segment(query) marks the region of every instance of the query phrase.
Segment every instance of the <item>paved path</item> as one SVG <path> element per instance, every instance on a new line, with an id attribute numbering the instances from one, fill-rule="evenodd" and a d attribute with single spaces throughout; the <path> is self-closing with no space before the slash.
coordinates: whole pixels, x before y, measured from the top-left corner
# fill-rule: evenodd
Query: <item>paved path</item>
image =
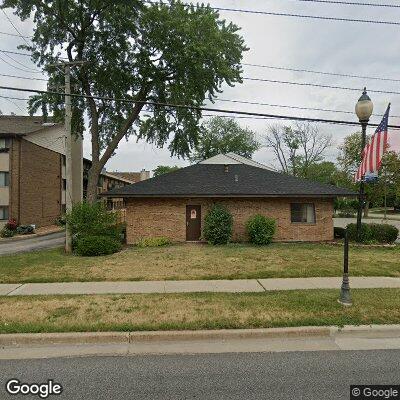
<path id="1" fill-rule="evenodd" d="M 36 236 L 28 238 L 8 240 L 4 241 L 0 241 L 0 255 L 4 255 L 11 254 L 20 253 L 59 247 L 64 244 L 65 232 L 57 232 L 46 235 L 40 236 Z"/>
<path id="2" fill-rule="evenodd" d="M 342 277 L 327 277 L 325 278 L 298 278 L 276 279 L 225 280 L 163 281 L 121 282 L 84 282 L 50 283 L 4 284 L 0 284 L 0 295 L 6 296 L 35 295 L 66 295 L 89 294 L 127 294 L 150 293 L 195 293 L 206 292 L 235 293 L 246 292 L 250 293 L 283 290 L 332 289 L 340 289 Z M 352 288 L 400 288 L 400 278 L 384 277 L 351 277 L 350 282 Z"/>
<path id="3" fill-rule="evenodd" d="M 130 399 L 153 400 L 181 400 L 186 399 L 209 400 L 263 400 L 267 399 L 286 400 L 306 399 L 310 400 L 333 399 L 350 399 L 350 385 L 361 384 L 398 384 L 400 380 L 399 362 L 400 350 L 348 351 L 336 351 L 270 353 L 266 352 L 256 353 L 176 355 L 152 355 L 128 357 L 80 357 L 45 359 L 0 361 L 0 399 L 25 399 L 29 396 L 11 396 L 5 391 L 7 380 L 15 378 L 25 383 L 42 382 L 52 379 L 63 386 L 63 393 L 59 396 L 50 396 L 49 399 L 76 399 L 121 400 Z"/>

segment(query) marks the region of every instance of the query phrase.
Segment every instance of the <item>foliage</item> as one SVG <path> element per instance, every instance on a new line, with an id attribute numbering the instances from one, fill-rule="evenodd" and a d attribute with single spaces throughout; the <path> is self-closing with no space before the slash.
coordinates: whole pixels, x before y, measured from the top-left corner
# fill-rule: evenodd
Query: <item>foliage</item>
<path id="1" fill-rule="evenodd" d="M 15 230 L 11 230 L 6 227 L 4 227 L 0 232 L 0 237 L 5 238 L 13 237 L 14 236 L 16 231 Z"/>
<path id="2" fill-rule="evenodd" d="M 322 161 L 322 162 L 310 164 L 307 170 L 307 179 L 312 180 L 310 181 L 315 181 L 326 184 L 337 185 L 337 180 L 338 170 L 336 166 L 333 162 L 327 161 Z"/>
<path id="3" fill-rule="evenodd" d="M 212 157 L 221 153 L 226 154 L 232 152 L 247 158 L 251 158 L 255 152 L 261 147 L 260 143 L 256 140 L 256 136 L 254 132 L 247 128 L 242 128 L 234 119 L 221 117 L 217 116 L 210 119 L 205 123 L 201 127 L 200 135 L 198 141 L 190 158 L 191 162 L 198 162 Z"/>
<path id="4" fill-rule="evenodd" d="M 399 234 L 399 230 L 395 226 L 384 224 L 369 224 L 363 223 L 361 229 L 361 243 L 367 244 L 374 243 L 378 243 L 389 244 L 394 243 L 397 239 Z M 357 224 L 349 224 L 347 227 L 349 238 L 352 241 L 357 241 Z"/>
<path id="5" fill-rule="evenodd" d="M 156 237 L 150 238 L 152 237 L 148 238 L 144 238 L 139 241 L 136 245 L 138 247 L 161 247 L 171 245 L 171 243 L 172 243 L 170 239 L 166 237 Z"/>
<path id="6" fill-rule="evenodd" d="M 89 172 L 88 198 L 91 203 L 96 200 L 96 186 L 101 170 L 116 150 L 121 140 L 133 134 L 162 148 L 167 142 L 172 155 L 187 156 L 197 143 L 199 122 L 203 113 L 198 109 L 204 101 L 214 99 L 224 85 L 232 86 L 242 82 L 242 53 L 247 50 L 237 26 L 220 18 L 218 12 L 205 5 L 193 5 L 174 0 L 162 2 L 152 2 L 117 0 L 112 1 L 68 0 L 53 2 L 42 0 L 3 0 L 2 8 L 13 8 L 16 15 L 23 20 L 31 18 L 34 22 L 32 45 L 19 46 L 32 52 L 33 61 L 49 73 L 49 86 L 63 85 L 63 72 L 49 65 L 66 56 L 69 61 L 84 61 L 88 63 L 71 69 L 74 93 L 89 96 L 107 96 L 118 100 L 106 101 L 89 97 L 85 101 L 81 98 L 73 98 L 73 119 L 74 133 L 83 134 L 83 115 L 87 115 L 92 143 L 92 166 Z M 64 109 L 62 97 L 47 94 L 34 97 L 30 103 L 32 113 L 41 108 L 51 111 L 58 119 L 63 119 Z M 185 104 L 191 108 L 161 106 L 154 103 Z M 146 101 L 153 103 L 145 106 Z"/>
<path id="7" fill-rule="evenodd" d="M 168 173 L 176 171 L 180 169 L 178 166 L 172 166 L 159 165 L 153 171 L 154 177 L 155 177 Z"/>
<path id="8" fill-rule="evenodd" d="M 18 227 L 16 231 L 18 233 L 16 234 L 22 235 L 33 234 L 34 232 L 34 230 L 33 226 L 29 225 L 22 225 Z"/>
<path id="9" fill-rule="evenodd" d="M 276 230 L 276 222 L 274 219 L 268 218 L 262 215 L 255 215 L 248 220 L 246 224 L 246 230 L 249 237 L 251 243 L 258 245 L 266 245 L 271 243 Z"/>
<path id="10" fill-rule="evenodd" d="M 204 223 L 203 235 L 207 242 L 214 245 L 227 244 L 231 240 L 233 228 L 233 218 L 231 214 L 223 205 L 219 204 L 215 204 L 208 212 L 205 218 Z"/>
<path id="11" fill-rule="evenodd" d="M 61 226 L 62 227 L 66 225 L 66 218 L 65 214 L 60 216 L 55 220 L 55 224 L 58 226 Z"/>
<path id="12" fill-rule="evenodd" d="M 266 146 L 272 149 L 284 173 L 307 178 L 309 174 L 309 169 L 314 165 L 322 161 L 326 149 L 330 147 L 332 143 L 332 137 L 320 134 L 317 126 L 309 123 L 297 123 L 293 126 L 289 126 L 273 125 L 269 127 L 269 132 L 266 138 Z"/>
<path id="13" fill-rule="evenodd" d="M 361 132 L 357 132 L 350 135 L 345 138 L 343 143 L 339 147 L 338 162 L 341 168 L 347 173 L 353 177 L 358 169 L 361 162 L 361 158 L 362 136 Z M 367 143 L 369 139 L 367 136 Z"/>
<path id="14" fill-rule="evenodd" d="M 8 230 L 15 231 L 17 230 L 18 225 L 15 219 L 9 219 L 5 226 Z"/>
<path id="15" fill-rule="evenodd" d="M 345 235 L 346 228 L 336 227 L 334 227 L 334 238 L 339 239 L 344 239 Z"/>
<path id="16" fill-rule="evenodd" d="M 74 250 L 78 255 L 83 256 L 96 256 L 107 255 L 115 253 L 121 249 L 121 242 L 117 239 L 109 236 L 89 235 L 85 235 L 78 238 L 75 243 Z"/>
<path id="17" fill-rule="evenodd" d="M 116 213 L 107 211 L 103 203 L 99 202 L 92 204 L 85 202 L 76 204 L 72 208 L 71 212 L 66 215 L 66 219 L 73 238 L 77 238 L 85 236 L 109 236 L 120 240 L 121 231 L 121 227 L 117 225 L 117 217 Z"/>

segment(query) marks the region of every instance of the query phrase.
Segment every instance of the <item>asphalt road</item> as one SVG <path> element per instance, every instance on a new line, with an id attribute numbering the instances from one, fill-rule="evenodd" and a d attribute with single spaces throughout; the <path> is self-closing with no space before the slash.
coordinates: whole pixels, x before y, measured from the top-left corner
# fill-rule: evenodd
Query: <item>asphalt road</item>
<path id="1" fill-rule="evenodd" d="M 31 238 L 17 239 L 19 240 L 1 241 L 0 244 L 0 255 L 20 253 L 52 248 L 56 248 L 61 246 L 64 244 L 65 232 L 57 232 L 42 236 L 36 236 Z"/>
<path id="2" fill-rule="evenodd" d="M 297 399 L 317 400 L 326 399 L 349 399 L 350 384 L 400 384 L 399 362 L 400 358 L 400 350 L 386 350 L 384 351 L 336 351 L 320 352 L 223 354 L 116 357 L 63 358 L 32 360 L 0 361 L 0 399 L 28 399 L 33 397 L 27 396 L 9 396 L 5 391 L 5 382 L 11 378 L 18 378 L 24 382 L 43 382 L 52 378 L 63 386 L 63 393 L 59 396 L 49 396 L 55 399 L 125 399 L 173 400 L 194 399 L 198 400 L 223 399 Z"/>

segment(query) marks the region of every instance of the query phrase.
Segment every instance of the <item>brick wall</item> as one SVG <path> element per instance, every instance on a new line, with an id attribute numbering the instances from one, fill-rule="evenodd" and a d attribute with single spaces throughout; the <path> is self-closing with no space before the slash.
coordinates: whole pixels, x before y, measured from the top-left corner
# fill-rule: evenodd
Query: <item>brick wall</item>
<path id="1" fill-rule="evenodd" d="M 285 198 L 275 199 L 247 199 L 243 198 L 233 199 L 203 199 L 126 199 L 127 243 L 132 244 L 144 237 L 166 236 L 175 241 L 181 242 L 186 240 L 186 205 L 201 205 L 203 221 L 210 206 L 215 202 L 223 203 L 233 215 L 234 225 L 233 240 L 238 242 L 247 240 L 245 225 L 248 218 L 256 214 L 261 214 L 276 219 L 277 223 L 276 241 L 325 241 L 333 239 L 333 199 L 303 199 L 297 198 L 289 199 Z M 316 224 L 292 224 L 290 206 L 292 202 L 314 203 L 316 211 Z"/>
<path id="2" fill-rule="evenodd" d="M 37 145 L 22 139 L 14 139 L 10 154 L 10 170 L 11 174 L 10 185 L 10 216 L 16 219 L 19 224 L 34 224 L 38 227 L 52 225 L 61 212 L 61 155 L 53 151 L 41 147 Z"/>

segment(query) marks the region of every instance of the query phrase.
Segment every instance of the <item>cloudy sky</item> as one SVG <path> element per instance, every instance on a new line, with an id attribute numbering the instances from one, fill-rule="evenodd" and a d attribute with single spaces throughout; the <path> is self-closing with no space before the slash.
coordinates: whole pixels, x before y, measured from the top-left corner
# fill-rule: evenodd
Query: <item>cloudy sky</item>
<path id="1" fill-rule="evenodd" d="M 312 70 L 344 74 L 399 79 L 400 51 L 400 26 L 382 25 L 306 19 L 240 13 L 221 10 L 222 17 L 235 23 L 242 28 L 241 32 L 250 50 L 244 54 L 244 63 Z M 233 88 L 226 87 L 221 95 L 222 99 L 257 102 L 283 105 L 341 110 L 352 112 L 364 85 L 373 90 L 400 91 L 400 83 L 368 79 L 349 78 L 244 66 L 244 77 L 312 83 L 359 88 L 360 92 L 323 88 L 304 87 L 263 82 L 247 81 Z M 400 9 L 360 6 L 323 4 L 292 0 L 209 0 L 212 6 L 217 7 L 300 14 L 387 21 L 400 21 Z M 186 161 L 170 157 L 168 149 L 159 149 L 133 138 L 126 142 L 121 143 L 116 154 L 107 164 L 107 170 L 152 170 L 158 165 L 187 165 Z M 298 110 L 257 105 L 247 105 L 222 102 L 216 102 L 215 107 L 236 110 L 331 119 L 357 120 L 354 114 L 338 114 L 318 111 Z M 45 79 L 30 62 L 28 57 L 11 55 L 12 59 L 0 52 L 0 73 Z M 377 115 L 383 115 L 388 103 L 392 102 L 392 116 L 400 116 L 400 95 L 370 93 Z M 334 161 L 336 154 L 336 148 L 347 134 L 354 132 L 355 128 L 320 124 L 319 129 L 322 134 L 332 134 L 335 144 L 326 155 Z M 19 115 L 26 114 L 26 102 L 18 100 L 7 100 L 0 97 L 0 110 L 5 114 L 13 112 Z M 262 143 L 271 120 L 239 119 L 239 123 L 254 130 Z M 45 82 L 24 80 L 0 76 L 0 83 L 13 86 L 46 89 Z M 28 21 L 23 23 L 7 9 L 7 14 L 22 35 L 31 35 L 33 25 Z M 1 35 L 1 50 L 16 50 L 21 38 Z M 253 156 L 256 161 L 277 165 L 269 149 L 263 148 Z M 16 33 L 4 14 L 0 13 L 1 32 Z M 26 94 L 1 90 L 0 95 L 25 98 Z M 400 148 L 400 130 L 392 134 L 396 147 Z M 400 125 L 400 118 L 391 117 L 390 123 Z M 90 157 L 90 147 L 86 139 L 85 155 Z M 381 117 L 377 116 L 371 121 L 379 123 Z M 377 0 L 370 0 L 376 4 L 382 3 Z"/>

